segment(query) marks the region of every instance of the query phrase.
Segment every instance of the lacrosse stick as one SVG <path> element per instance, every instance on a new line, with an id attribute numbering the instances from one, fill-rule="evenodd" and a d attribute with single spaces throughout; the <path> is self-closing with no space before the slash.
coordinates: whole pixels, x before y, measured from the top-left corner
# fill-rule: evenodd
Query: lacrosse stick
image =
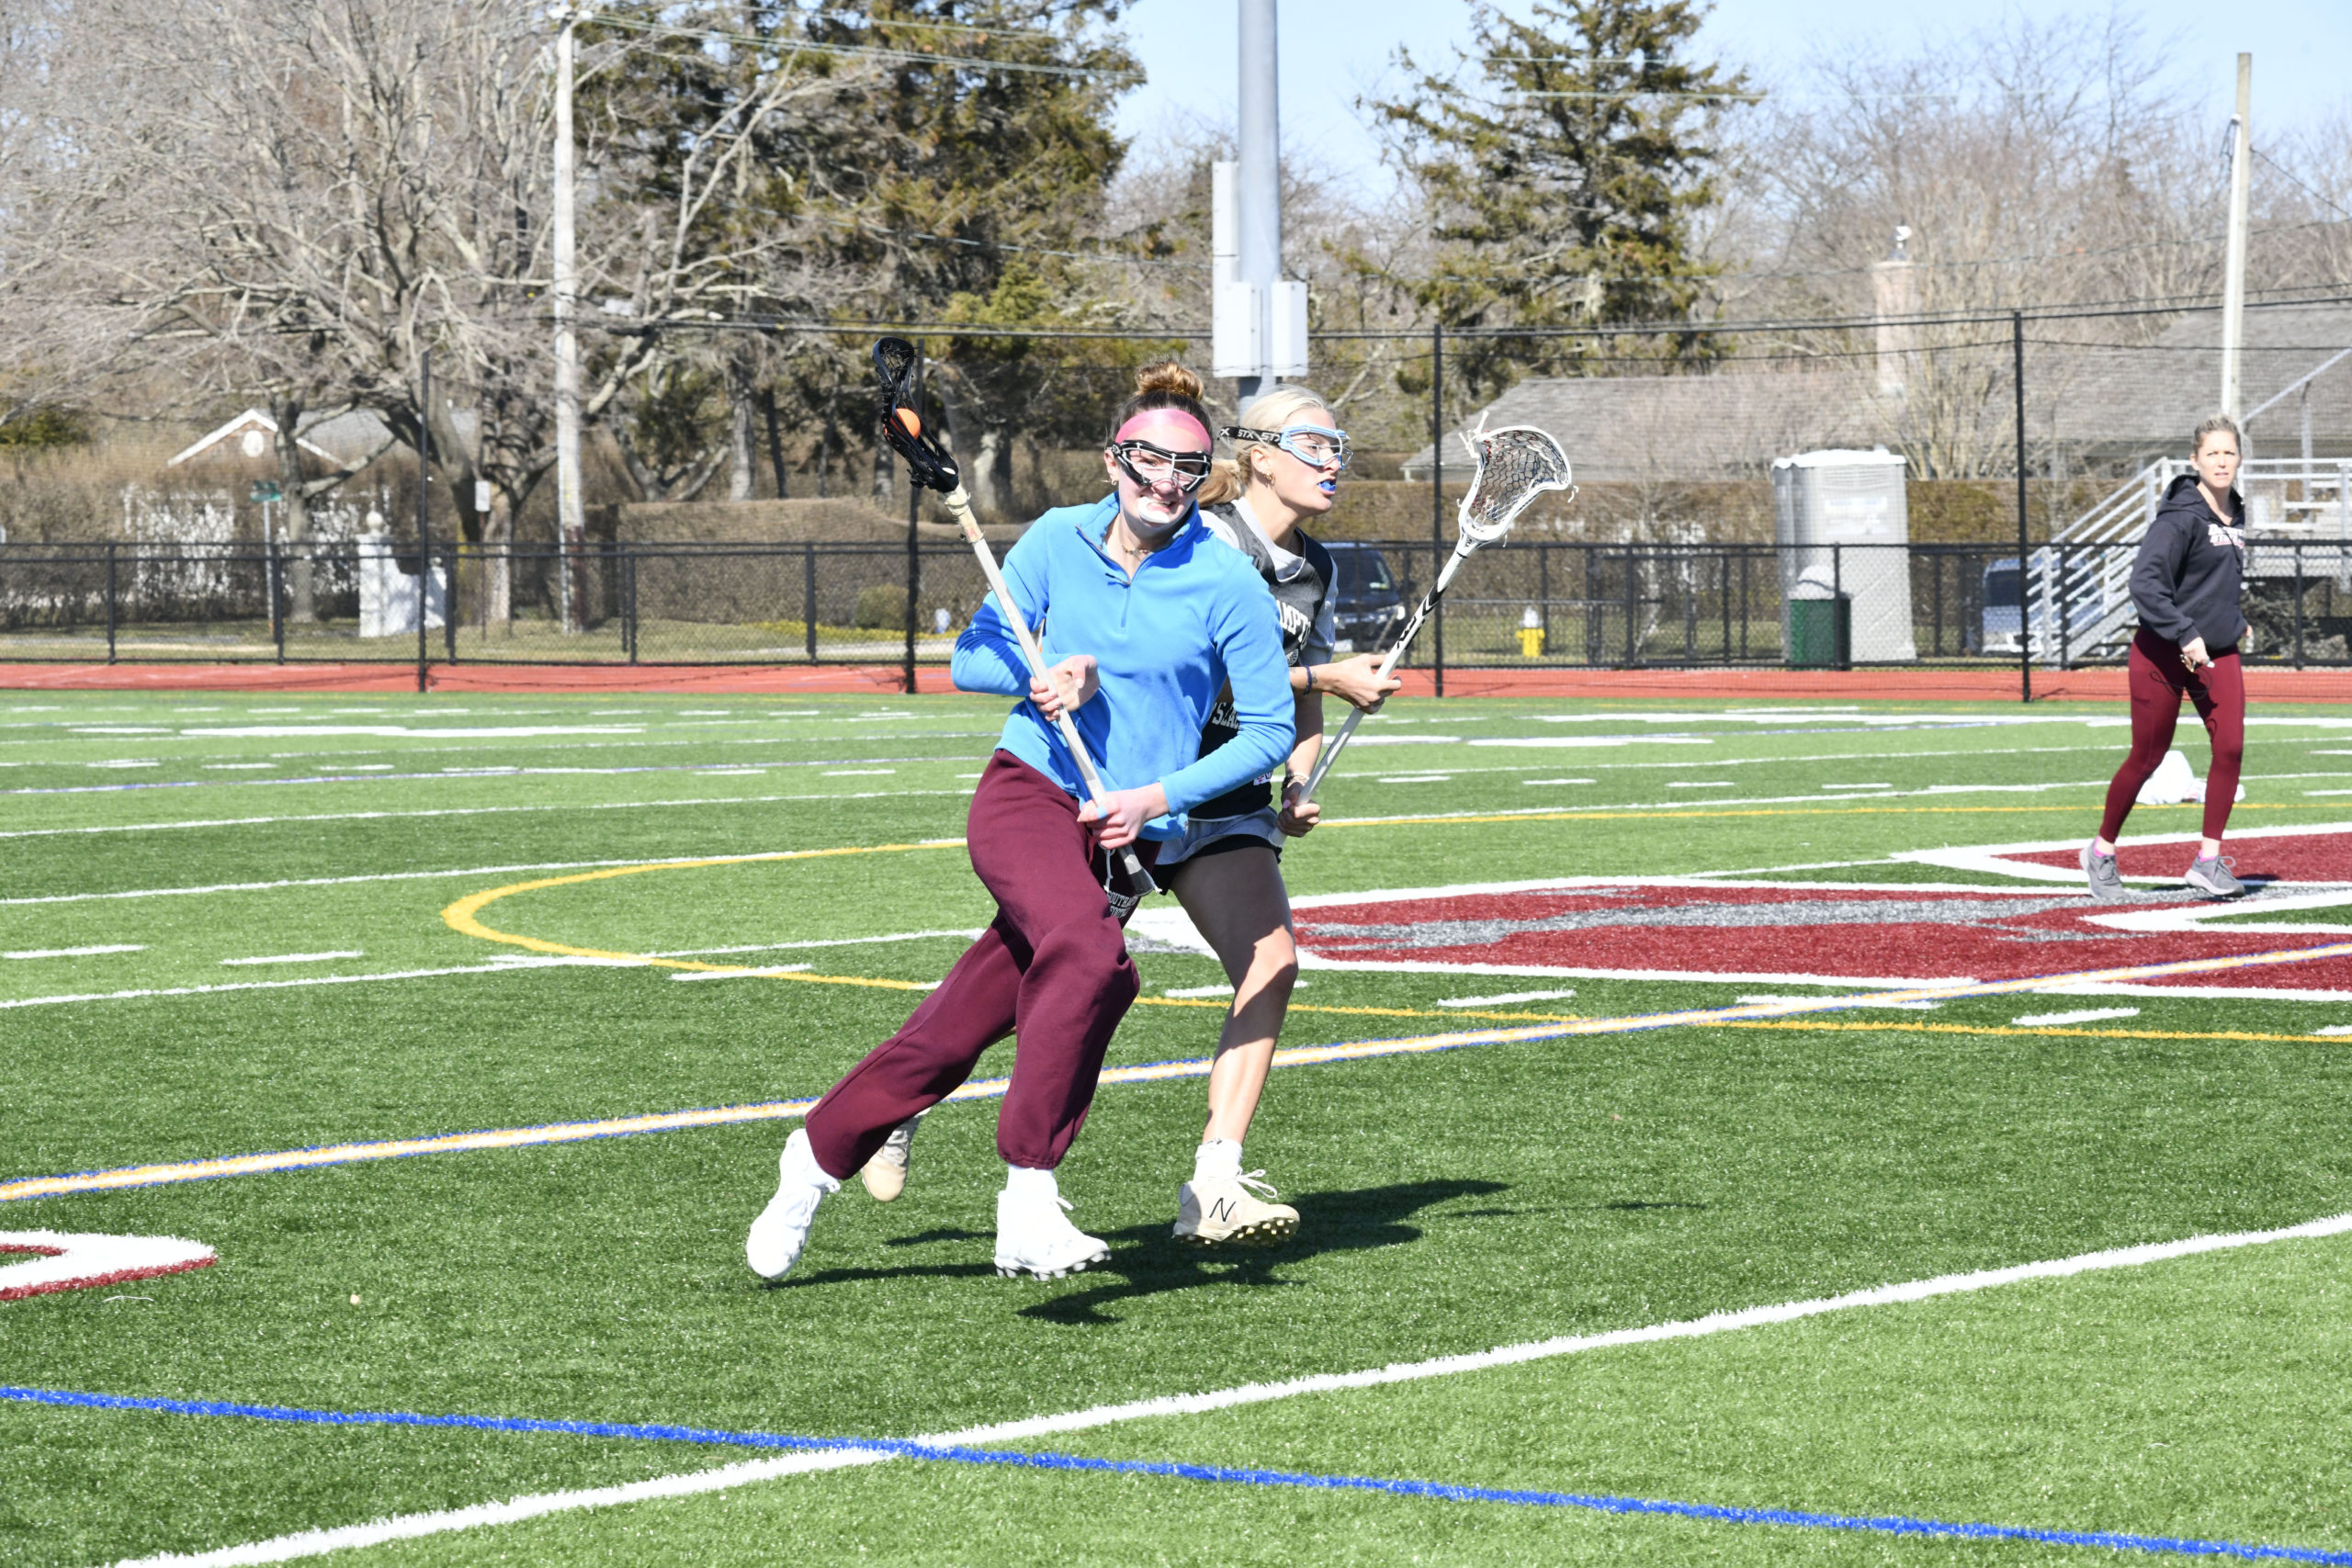
<path id="1" fill-rule="evenodd" d="M 1557 442 L 1548 434 L 1531 426 L 1509 426 L 1487 432 L 1482 422 L 1477 434 L 1462 434 L 1478 466 L 1473 485 L 1458 507 L 1458 542 L 1430 592 L 1423 597 L 1378 669 L 1379 679 L 1387 679 L 1449 586 L 1460 566 L 1480 547 L 1503 539 L 1525 508 L 1542 492 L 1566 491 L 1572 501 L 1577 488 L 1570 482 L 1570 466 Z M 1332 742 L 1322 750 L 1301 798 L 1310 800 L 1365 716 L 1364 709 L 1352 709 Z"/>
<path id="2" fill-rule="evenodd" d="M 1040 646 L 1009 592 L 996 559 L 973 513 L 956 462 L 925 428 L 913 401 L 917 349 L 904 340 L 884 336 L 874 344 L 873 360 L 881 392 L 881 434 L 905 463 L 914 484 L 936 491 L 977 557 L 988 584 L 1012 631 L 1034 676 L 1043 681 L 1047 671 Z M 1107 791 L 1066 706 L 1057 725 L 1096 807 L 1108 814 Z M 1114 852 L 1133 892 L 1138 898 L 1159 890 L 1130 845 Z"/>

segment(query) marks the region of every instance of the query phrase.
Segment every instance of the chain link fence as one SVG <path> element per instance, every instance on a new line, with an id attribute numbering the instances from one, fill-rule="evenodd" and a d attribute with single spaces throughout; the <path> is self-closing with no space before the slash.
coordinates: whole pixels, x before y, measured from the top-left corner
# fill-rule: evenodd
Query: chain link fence
<path id="1" fill-rule="evenodd" d="M 944 665 L 986 591 L 977 561 L 964 546 L 923 541 L 913 555 L 916 587 L 910 615 L 908 549 L 879 542 L 649 546 L 597 543 L 569 554 L 552 547 L 488 555 L 470 546 L 434 548 L 430 579 L 421 579 L 414 549 L 365 540 L 297 551 L 233 547 L 0 545 L 0 661 L 416 661 L 422 584 L 425 658 L 435 662 L 876 665 Z M 2016 548 L 1986 545 L 1666 545 L 1512 540 L 1472 555 L 1405 662 L 1410 668 L 1874 667 L 2035 664 L 2057 669 L 2120 662 L 2138 618 L 2124 590 L 2136 545 L 2046 545 L 2030 551 L 2022 650 Z M 2246 585 L 2247 663 L 2297 667 L 2352 664 L 2352 545 L 2299 543 L 2256 547 Z M 1442 559 L 1428 539 L 1338 540 L 1337 622 L 1343 652 L 1385 650 Z M 295 582 L 307 570 L 313 619 L 294 618 Z M 509 615 L 495 615 L 502 573 Z"/>

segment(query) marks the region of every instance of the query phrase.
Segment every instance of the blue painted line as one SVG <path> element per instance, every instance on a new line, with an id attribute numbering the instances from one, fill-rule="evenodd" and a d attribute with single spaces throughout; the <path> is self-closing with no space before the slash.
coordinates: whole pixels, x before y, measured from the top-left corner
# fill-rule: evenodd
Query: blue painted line
<path id="1" fill-rule="evenodd" d="M 481 1430 L 792 1450 L 852 1450 L 929 1461 L 1036 1470 L 1149 1476 L 1219 1483 L 1375 1494 L 1432 1500 L 1568 1508 L 1619 1515 L 1669 1517 L 1717 1523 L 1773 1526 L 1923 1538 L 1994 1540 L 2255 1561 L 2279 1561 L 2352 1568 L 2352 1551 L 2110 1531 L 2083 1531 L 1888 1516 L 1847 1515 L 1792 1509 L 1744 1507 L 1633 1497 L 1160 1461 L 1113 1460 L 1052 1452 L 1026 1452 L 867 1438 L 826 1438 L 660 1424 L 612 1423 L 399 1412 L 351 1412 L 239 1403 L 126 1396 L 0 1385 L 0 1400 L 44 1405 L 243 1418 L 322 1426 L 376 1426 Z"/>

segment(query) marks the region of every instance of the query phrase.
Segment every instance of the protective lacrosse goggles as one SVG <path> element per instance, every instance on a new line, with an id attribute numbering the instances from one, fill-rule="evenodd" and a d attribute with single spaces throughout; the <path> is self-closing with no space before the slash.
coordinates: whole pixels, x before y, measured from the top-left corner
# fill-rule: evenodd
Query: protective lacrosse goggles
<path id="1" fill-rule="evenodd" d="M 1212 468 L 1212 454 L 1195 451 L 1173 452 L 1140 439 L 1114 442 L 1109 450 L 1120 468 L 1139 486 L 1148 489 L 1172 480 L 1183 493 L 1190 494 L 1206 479 Z"/>
<path id="2" fill-rule="evenodd" d="M 1343 471 L 1351 460 L 1352 446 L 1344 431 L 1329 427 L 1301 423 L 1272 431 L 1241 426 L 1225 427 L 1220 434 L 1240 445 L 1254 443 L 1274 446 L 1312 468 L 1333 466 Z"/>

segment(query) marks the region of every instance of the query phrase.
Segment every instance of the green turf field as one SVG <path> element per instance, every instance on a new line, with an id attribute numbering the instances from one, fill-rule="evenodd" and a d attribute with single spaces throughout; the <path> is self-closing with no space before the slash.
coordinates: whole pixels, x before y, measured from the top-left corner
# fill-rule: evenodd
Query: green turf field
<path id="1" fill-rule="evenodd" d="M 990 912 L 956 840 L 1002 705 L 960 699 L 0 694 L 0 1232 L 188 1238 L 219 1258 L 195 1269 L 0 1302 L 0 1562 L 81 1566 L 176 1552 L 226 1564 L 316 1554 L 388 1562 L 2035 1562 L 2229 1551 L 2352 1564 L 2352 1224 L 2262 1238 L 2352 1212 L 2352 999 L 2313 958 L 2155 984 L 1900 989 L 1941 956 L 1928 941 L 1827 975 L 1868 924 L 1789 928 L 1788 976 L 1595 962 L 1600 935 L 1561 925 L 1555 965 L 1490 964 L 1309 965 L 1284 1044 L 1351 1048 L 1276 1069 L 1248 1149 L 1304 1216 L 1287 1249 L 1230 1256 L 1179 1252 L 1167 1234 L 1199 1128 L 1221 976 L 1148 906 L 1135 943 L 1146 987 L 1061 1182 L 1112 1265 L 1051 1284 L 995 1276 L 993 1103 L 950 1103 L 925 1122 L 907 1196 L 888 1207 L 846 1186 L 782 1287 L 749 1275 L 741 1250 L 794 1113 L 899 1022 Z M 1325 793 L 1330 821 L 1284 860 L 1304 919 L 1340 896 L 1574 878 L 1685 880 L 1820 899 L 2075 892 L 1972 849 L 2080 841 L 2128 735 L 2111 708 L 1401 701 L 1369 725 Z M 2284 706 L 2255 713 L 2238 829 L 2352 836 L 2352 713 Z M 2214 917 L 2141 883 L 2150 942 L 2346 942 L 2352 880 L 2312 874 Z M 2089 927 L 2034 940 L 2035 976 L 2087 973 Z M 2194 834 L 2196 808 L 2146 807 L 2132 834 Z M 1989 1272 L 2211 1236 L 2234 1240 L 2007 1275 Z"/>

